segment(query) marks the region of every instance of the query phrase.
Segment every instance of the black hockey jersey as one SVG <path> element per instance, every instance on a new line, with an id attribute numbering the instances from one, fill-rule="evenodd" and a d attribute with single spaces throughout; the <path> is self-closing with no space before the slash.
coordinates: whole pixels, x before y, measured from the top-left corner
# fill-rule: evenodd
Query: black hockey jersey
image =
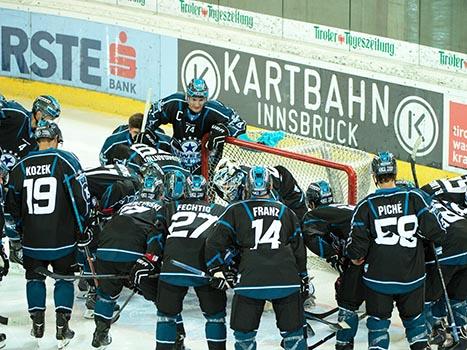
<path id="1" fill-rule="evenodd" d="M 306 253 L 298 219 L 292 210 L 276 200 L 268 199 L 252 199 L 237 202 L 229 206 L 216 225 L 214 233 L 206 240 L 206 259 L 208 269 L 222 265 L 226 250 L 230 247 L 236 248 L 240 254 L 240 259 L 238 281 L 234 289 L 235 293 L 257 299 L 272 299 L 281 298 L 298 291 L 300 287 L 300 275 L 306 274 Z"/>
<path id="2" fill-rule="evenodd" d="M 170 202 L 166 204 L 161 212 L 164 219 L 161 219 L 163 229 L 162 233 L 165 241 L 163 252 L 157 250 L 155 253 L 163 256 L 163 263 L 160 278 L 163 281 L 171 284 L 183 286 L 199 286 L 210 282 L 207 278 L 186 271 L 173 265 L 170 260 L 174 259 L 203 271 L 207 271 L 204 256 L 205 241 L 212 232 L 214 225 L 218 220 L 225 208 L 217 204 L 212 204 L 202 200 L 192 199 L 181 199 L 183 200 Z"/>
<path id="3" fill-rule="evenodd" d="M 3 237 L 3 235 L 5 223 L 4 208 L 5 192 L 2 184 L 0 184 L 0 240 L 1 242 L 1 237 Z"/>
<path id="4" fill-rule="evenodd" d="M 449 179 L 445 179 L 435 180 L 424 186 L 421 189 L 427 193 L 433 198 L 437 199 L 456 203 L 463 207 L 467 207 L 467 174 L 461 176 Z"/>
<path id="5" fill-rule="evenodd" d="M 425 277 L 425 256 L 421 237 L 441 244 L 446 234 L 439 217 L 435 211 L 430 211 L 430 207 L 418 189 L 395 188 L 379 189 L 358 203 L 353 216 L 351 231 L 347 247 L 347 255 L 352 259 L 365 258 L 364 267 L 364 283 L 370 288 L 380 293 L 393 294 L 407 293 L 423 285 Z"/>
<path id="6" fill-rule="evenodd" d="M 163 204 L 159 201 L 147 200 L 138 200 L 125 205 L 113 216 L 100 233 L 98 239 L 98 247 L 96 255 L 101 260 L 117 262 L 130 262 L 135 261 L 147 252 L 155 251 L 161 243 L 160 237 L 156 235 L 156 225 L 158 218 L 158 212 Z"/>
<path id="7" fill-rule="evenodd" d="M 444 223 L 447 232 L 445 241 L 442 244 L 442 248 L 441 253 L 438 258 L 441 265 L 467 265 L 467 209 L 459 208 L 456 203 L 434 200 L 431 205 L 440 213 Z M 426 259 L 428 265 L 434 264 L 435 262 L 431 245 L 426 249 L 427 255 Z"/>
<path id="8" fill-rule="evenodd" d="M 183 166 L 190 169 L 198 165 L 201 161 L 201 141 L 203 136 L 211 130 L 212 125 L 217 124 L 223 124 L 228 128 L 230 136 L 237 136 L 244 133 L 246 129 L 246 124 L 238 115 L 234 110 L 215 100 L 207 101 L 200 113 L 192 113 L 189 109 L 184 93 L 175 93 L 152 104 L 148 118 L 148 128 L 154 130 L 162 124 L 172 124 L 173 128 L 173 134 L 171 142 L 172 153 L 180 158 Z"/>
<path id="9" fill-rule="evenodd" d="M 40 151 L 32 152 L 15 166 L 10 174 L 9 189 L 7 196 L 7 210 L 15 218 L 23 236 L 23 254 L 41 260 L 54 260 L 71 253 L 75 248 L 78 233 L 83 231 L 90 212 L 90 196 L 86 178 L 82 171 L 78 160 L 72 153 L 55 149 L 49 149 Z"/>
<path id="10" fill-rule="evenodd" d="M 12 169 L 19 159 L 27 155 L 30 151 L 37 150 L 38 146 L 34 138 L 31 123 L 32 114 L 18 103 L 14 101 L 9 101 L 5 103 L 0 116 L 0 147 L 3 151 L 1 158 L 8 168 Z"/>
<path id="11" fill-rule="evenodd" d="M 109 165 L 103 166 L 87 169 L 84 172 L 88 181 L 89 190 L 92 197 L 94 197 L 100 200 L 109 187 L 117 181 L 121 180 L 130 179 L 137 176 L 134 171 L 121 164 L 113 164 Z"/>
<path id="12" fill-rule="evenodd" d="M 320 206 L 306 213 L 303 219 L 302 226 L 302 230 L 305 246 L 315 254 L 326 259 L 337 254 L 340 256 L 344 256 L 344 249 L 350 232 L 351 222 L 354 207 L 340 204 L 330 204 L 332 205 Z"/>

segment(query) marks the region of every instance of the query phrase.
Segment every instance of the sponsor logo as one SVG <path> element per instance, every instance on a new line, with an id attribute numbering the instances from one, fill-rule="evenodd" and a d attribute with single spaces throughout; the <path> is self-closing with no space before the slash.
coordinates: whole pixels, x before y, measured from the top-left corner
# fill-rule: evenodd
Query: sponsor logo
<path id="1" fill-rule="evenodd" d="M 181 68 L 181 80 L 184 91 L 186 91 L 187 84 L 195 77 L 204 79 L 209 89 L 209 99 L 217 99 L 220 92 L 221 85 L 219 68 L 212 56 L 206 52 L 201 50 L 194 50 L 184 58 Z"/>
<path id="2" fill-rule="evenodd" d="M 222 22 L 227 23 L 231 23 L 246 27 L 250 29 L 254 28 L 254 20 L 253 16 L 248 15 L 244 12 L 237 9 L 222 9 L 217 6 L 211 5 L 212 4 L 199 5 L 194 2 L 188 2 L 184 0 L 179 0 L 180 8 L 180 12 L 183 14 L 187 14 L 212 20 L 218 23 Z"/>
<path id="3" fill-rule="evenodd" d="M 447 66 L 459 69 L 467 69 L 467 62 L 464 58 L 460 57 L 454 53 L 448 53 L 442 50 L 438 50 L 439 56 L 439 64 L 445 66 Z"/>
<path id="4" fill-rule="evenodd" d="M 124 79 L 126 80 L 109 78 L 109 89 L 120 91 L 136 95 L 136 83 L 127 80 L 132 80 L 136 78 L 136 58 L 137 54 L 135 48 L 126 44 L 128 40 L 128 36 L 125 31 L 121 31 L 118 37 L 119 41 L 115 43 L 111 43 L 109 46 L 109 60 L 110 74 Z"/>
<path id="5" fill-rule="evenodd" d="M 467 105 L 450 101 L 450 113 L 449 144 L 448 164 L 452 166 L 458 167 L 463 169 L 467 169 L 467 117 L 466 119 L 467 111 Z"/>

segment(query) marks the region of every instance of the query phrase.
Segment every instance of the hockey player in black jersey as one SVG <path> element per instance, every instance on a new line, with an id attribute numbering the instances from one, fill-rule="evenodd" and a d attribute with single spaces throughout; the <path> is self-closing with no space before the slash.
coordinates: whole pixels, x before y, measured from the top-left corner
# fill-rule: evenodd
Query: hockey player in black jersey
<path id="1" fill-rule="evenodd" d="M 8 168 L 4 164 L 0 159 L 0 283 L 3 278 L 8 274 L 9 268 L 9 260 L 5 252 L 2 242 L 4 225 L 5 225 L 3 206 L 4 204 L 4 185 L 6 184 L 8 176 Z M 0 348 L 3 348 L 5 346 L 6 336 L 4 333 L 0 333 Z"/>
<path id="2" fill-rule="evenodd" d="M 245 199 L 246 194 L 245 190 L 247 175 L 251 167 L 237 164 L 236 162 L 224 158 L 219 162 L 213 178 L 214 189 L 219 197 L 228 203 L 232 203 L 239 200 Z M 273 167 L 267 167 L 272 179 L 272 187 L 271 194 L 273 198 L 280 201 L 293 210 L 299 219 L 302 219 L 307 210 L 304 194 L 291 172 L 281 165 Z"/>
<path id="3" fill-rule="evenodd" d="M 217 223 L 215 232 L 206 240 L 206 260 L 209 271 L 215 278 L 224 279 L 225 264 L 222 258 L 228 248 L 233 247 L 239 251 L 240 259 L 238 279 L 234 289 L 235 294 L 233 300 L 230 326 L 234 331 L 236 349 L 256 349 L 255 337 L 266 300 L 271 300 L 276 315 L 277 325 L 284 340 L 283 345 L 285 349 L 307 349 L 303 333 L 304 318 L 302 297 L 306 297 L 308 293 L 308 278 L 306 268 L 306 253 L 298 219 L 291 209 L 271 197 L 272 179 L 268 169 L 257 165 L 249 171 L 245 189 L 250 199 L 235 202 L 228 207 Z"/>
<path id="4" fill-rule="evenodd" d="M 158 318 L 156 330 L 156 350 L 173 349 L 176 339 L 176 316 L 182 312 L 184 298 L 189 288 L 193 287 L 198 297 L 201 309 L 206 320 L 206 337 L 209 350 L 226 349 L 226 329 L 225 325 L 226 307 L 226 294 L 223 288 L 217 289 L 212 286 L 209 278 L 185 271 L 171 263 L 171 258 L 203 271 L 207 271 L 204 256 L 205 241 L 212 231 L 214 225 L 223 211 L 225 207 L 206 201 L 207 185 L 205 178 L 199 174 L 187 177 L 184 193 L 180 199 L 166 203 L 162 209 L 161 232 L 165 244 L 155 251 L 156 255 L 162 258 L 162 267 L 159 280 L 157 298 Z"/>
<path id="5" fill-rule="evenodd" d="M 22 158 L 32 151 L 37 149 L 37 144 L 34 138 L 34 131 L 37 126 L 38 121 L 42 119 L 54 119 L 59 117 L 61 109 L 59 103 L 54 97 L 47 95 L 42 95 L 37 97 L 33 103 L 32 111 L 28 111 L 21 105 L 15 101 L 7 101 L 4 99 L 0 99 L 0 147 L 3 151 L 1 158 L 9 170 Z"/>
<path id="6" fill-rule="evenodd" d="M 425 293 L 426 302 L 425 307 L 428 330 L 432 330 L 430 343 L 439 345 L 438 349 L 467 349 L 467 243 L 467 209 L 460 208 L 456 203 L 434 200 L 431 205 L 441 214 L 447 232 L 446 239 L 443 243 L 438 258 L 446 286 L 457 329 L 456 330 L 460 338 L 460 344 L 452 345 L 452 337 L 448 337 L 449 330 L 447 330 L 443 321 L 445 302 L 442 288 L 432 250 L 428 248 L 426 268 L 427 275 Z"/>
<path id="7" fill-rule="evenodd" d="M 431 210 L 420 191 L 413 189 L 397 188 L 395 184 L 397 169 L 396 161 L 393 155 L 387 152 L 379 152 L 372 161 L 372 170 L 375 183 L 380 188 L 358 203 L 353 216 L 351 231 L 347 247 L 347 254 L 354 264 L 364 266 L 363 282 L 367 288 L 365 298 L 368 317 L 367 321 L 369 349 L 388 349 L 390 342 L 388 331 L 394 300 L 406 331 L 406 336 L 411 349 L 428 349 L 427 334 L 423 309 L 424 300 L 425 258 L 422 239 L 432 240 L 439 244 L 444 240 L 446 233 L 438 218 Z"/>
<path id="8" fill-rule="evenodd" d="M 19 230 L 22 235 L 25 274 L 27 281 L 26 286 L 28 307 L 33 323 L 32 335 L 37 338 L 42 338 L 44 331 L 44 322 L 46 294 L 45 277 L 35 272 L 36 267 L 52 265 L 54 272 L 65 275 L 72 275 L 76 256 L 76 243 L 89 215 L 90 199 L 86 178 L 82 173 L 79 161 L 72 153 L 57 149 L 61 134 L 58 125 L 41 120 L 35 132 L 35 136 L 40 150 L 30 153 L 11 170 L 7 200 L 7 208 L 18 223 Z M 56 336 L 60 347 L 65 346 L 74 335 L 68 325 L 73 305 L 74 286 L 72 281 L 58 279 L 54 289 L 56 317 Z"/>
<path id="9" fill-rule="evenodd" d="M 159 239 L 156 235 L 156 225 L 158 214 L 162 204 L 160 200 L 162 188 L 161 170 L 154 166 L 146 172 L 142 189 L 135 201 L 123 206 L 104 227 L 98 238 L 96 269 L 97 274 L 105 274 L 128 275 L 137 260 L 145 254 L 155 250 L 151 245 L 159 245 Z M 97 299 L 94 311 L 94 318 L 96 326 L 92 342 L 92 347 L 99 348 L 107 346 L 112 341 L 109 332 L 116 302 L 124 286 L 129 286 L 128 280 L 118 279 L 101 279 L 97 288 Z M 156 289 L 152 285 L 156 285 L 155 280 L 147 281 L 140 273 L 137 277 L 139 290 L 145 298 L 154 301 Z M 149 271 L 146 268 L 146 276 L 158 273 L 157 268 L 155 267 Z M 146 258 L 151 262 L 153 257 L 148 254 Z M 152 286 L 147 287 L 148 283 Z"/>
<path id="10" fill-rule="evenodd" d="M 129 148 L 135 144 L 146 144 L 152 148 L 170 151 L 170 137 L 159 131 L 152 131 L 148 130 L 145 134 L 140 134 L 143 120 L 143 114 L 137 113 L 130 117 L 128 127 L 121 130 L 122 131 L 115 132 L 106 139 L 101 149 L 99 156 L 101 165 L 106 165 L 114 163 L 117 160 L 123 161 L 124 159 L 128 159 L 130 153 Z"/>
<path id="11" fill-rule="evenodd" d="M 184 167 L 193 173 L 200 173 L 201 157 L 201 141 L 204 135 L 210 134 L 207 145 L 208 151 L 221 152 L 225 136 L 231 136 L 236 137 L 246 131 L 246 124 L 234 110 L 215 100 L 208 100 L 209 93 L 205 80 L 198 78 L 193 78 L 186 88 L 186 94 L 176 93 L 162 99 L 152 104 L 148 119 L 148 129 L 153 131 L 162 124 L 172 124 L 173 130 L 171 142 L 172 153 L 180 158 Z"/>
<path id="12" fill-rule="evenodd" d="M 428 193 L 431 197 L 436 199 L 455 203 L 463 208 L 467 208 L 467 174 L 455 178 L 435 180 L 427 184 L 421 188 L 424 192 Z"/>
<path id="13" fill-rule="evenodd" d="M 336 334 L 336 350 L 352 350 L 354 339 L 358 329 L 358 316 L 356 312 L 364 300 L 364 287 L 361 280 L 364 267 L 351 264 L 349 259 L 344 256 L 344 249 L 349 235 L 352 216 L 354 207 L 341 204 L 334 204 L 332 190 L 326 181 L 312 182 L 306 192 L 307 203 L 310 210 L 304 216 L 302 224 L 302 230 L 306 247 L 332 265 L 340 273 L 335 283 L 336 297 L 339 308 L 338 321 L 345 321 L 351 329 L 339 330 Z"/>

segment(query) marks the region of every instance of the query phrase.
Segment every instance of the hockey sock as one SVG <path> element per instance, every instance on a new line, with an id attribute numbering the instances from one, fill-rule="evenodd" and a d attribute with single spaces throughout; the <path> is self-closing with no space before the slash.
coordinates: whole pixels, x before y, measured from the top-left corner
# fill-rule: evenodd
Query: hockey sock
<path id="1" fill-rule="evenodd" d="M 208 340 L 208 346 L 210 350 L 221 349 L 225 349 L 226 339 L 227 335 L 225 321 L 226 312 L 223 311 L 218 313 L 210 315 L 204 314 L 206 321 L 205 331 L 207 342 Z"/>
<path id="2" fill-rule="evenodd" d="M 350 326 L 350 329 L 336 331 L 336 344 L 343 345 L 352 343 L 357 332 L 358 328 L 358 314 L 354 311 L 349 310 L 341 307 L 339 307 L 338 320 L 339 322 L 344 321 Z"/>
<path id="3" fill-rule="evenodd" d="M 112 297 L 106 294 L 99 288 L 97 288 L 97 294 L 96 303 L 94 309 L 94 316 L 100 318 L 104 320 L 110 324 L 113 316 L 114 309 L 118 295 L 116 297 Z"/>
<path id="4" fill-rule="evenodd" d="M 444 318 L 447 316 L 447 310 L 445 301 L 444 297 L 443 297 L 432 303 L 432 313 L 435 323 L 439 322 Z"/>
<path id="5" fill-rule="evenodd" d="M 55 281 L 54 293 L 54 297 L 55 305 L 56 312 L 68 313 L 72 311 L 74 298 L 74 286 L 72 281 L 60 280 Z"/>
<path id="6" fill-rule="evenodd" d="M 426 324 L 425 314 L 422 313 L 412 318 L 402 319 L 402 321 L 405 328 L 406 336 L 409 343 L 411 349 L 425 349 L 428 344 L 428 338 Z"/>
<path id="7" fill-rule="evenodd" d="M 159 350 L 172 349 L 176 341 L 177 333 L 177 322 L 176 324 L 177 316 L 170 316 L 158 311 L 157 313 L 158 319 L 157 317 L 156 332 L 156 349 Z"/>
<path id="8" fill-rule="evenodd" d="M 234 349 L 237 350 L 256 350 L 256 337 L 257 331 L 255 330 L 256 331 L 248 332 L 234 331 L 235 345 Z"/>
<path id="9" fill-rule="evenodd" d="M 367 320 L 369 350 L 374 349 L 389 349 L 389 334 L 388 330 L 390 325 L 390 320 L 386 319 L 381 319 L 373 316 L 369 316 Z"/>
<path id="10" fill-rule="evenodd" d="M 303 329 L 301 328 L 295 331 L 285 332 L 281 332 L 281 336 L 282 336 L 284 341 L 283 343 L 284 349 L 289 350 L 305 350 L 307 349 L 306 342 L 303 335 Z"/>
<path id="11" fill-rule="evenodd" d="M 461 301 L 461 300 L 450 299 L 450 302 L 453 313 L 455 323 L 458 330 L 463 327 L 467 325 L 467 301 L 465 300 Z"/>
<path id="12" fill-rule="evenodd" d="M 28 305 L 28 312 L 32 312 L 40 310 L 45 310 L 46 290 L 45 281 L 41 280 L 28 280 L 26 286 L 27 297 Z"/>

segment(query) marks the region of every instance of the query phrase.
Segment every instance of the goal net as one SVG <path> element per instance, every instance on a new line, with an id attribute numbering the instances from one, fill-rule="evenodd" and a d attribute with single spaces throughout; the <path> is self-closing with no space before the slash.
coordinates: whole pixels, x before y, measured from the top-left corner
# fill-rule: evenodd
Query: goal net
<path id="1" fill-rule="evenodd" d="M 259 143 L 246 141 L 228 137 L 224 146 L 222 157 L 230 160 L 234 160 L 240 164 L 252 166 L 259 165 L 271 167 L 281 165 L 288 169 L 295 178 L 303 191 L 305 192 L 311 182 L 324 180 L 330 183 L 336 203 L 342 203 L 355 204 L 368 194 L 371 183 L 370 170 L 372 158 L 365 152 L 321 141 L 290 134 L 286 134 L 275 147 L 269 147 Z M 203 147 L 203 174 L 208 180 L 213 177 L 219 158 L 208 154 L 205 147 Z M 327 264 L 315 256 L 309 260 L 309 268 L 327 268 Z M 254 131 L 247 134 L 249 139 L 256 140 L 264 131 Z M 215 201 L 226 205 L 218 196 Z M 211 199 L 215 196 L 214 190 L 210 189 Z"/>

